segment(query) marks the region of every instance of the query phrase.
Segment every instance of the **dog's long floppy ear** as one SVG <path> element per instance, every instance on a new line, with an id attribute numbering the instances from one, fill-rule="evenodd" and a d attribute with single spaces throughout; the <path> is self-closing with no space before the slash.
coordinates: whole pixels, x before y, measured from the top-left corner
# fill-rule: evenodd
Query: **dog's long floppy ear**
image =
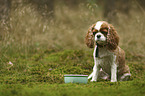
<path id="1" fill-rule="evenodd" d="M 87 35 L 86 33 L 85 41 L 86 45 L 90 48 L 94 48 L 94 36 L 92 31 L 95 25 L 94 23 L 88 30 Z"/>
<path id="2" fill-rule="evenodd" d="M 114 51 L 117 47 L 119 42 L 119 37 L 114 27 L 112 26 L 114 25 L 109 24 L 110 29 L 109 27 L 108 29 L 107 42 L 107 47 L 110 51 Z"/>

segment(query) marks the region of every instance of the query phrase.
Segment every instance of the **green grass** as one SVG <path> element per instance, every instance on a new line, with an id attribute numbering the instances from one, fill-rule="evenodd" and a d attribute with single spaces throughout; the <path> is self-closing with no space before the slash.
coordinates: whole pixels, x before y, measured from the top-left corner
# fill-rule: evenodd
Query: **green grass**
<path id="1" fill-rule="evenodd" d="M 130 69 L 132 75 L 129 81 L 112 83 L 109 81 L 98 80 L 98 82 L 88 82 L 88 84 L 65 84 L 63 74 L 84 74 L 88 75 L 92 72 L 92 68 L 94 64 L 92 54 L 93 50 L 89 50 L 86 46 L 84 42 L 84 38 L 89 27 L 98 20 L 104 20 L 103 16 L 102 18 L 103 9 L 100 5 L 96 6 L 96 5 L 93 6 L 89 4 L 85 5 L 86 4 L 82 3 L 78 6 L 78 10 L 71 9 L 67 6 L 56 2 L 55 7 L 55 18 L 48 20 L 44 20 L 39 13 L 35 9 L 35 7 L 28 3 L 21 4 L 15 5 L 14 0 L 11 8 L 9 26 L 6 25 L 0 26 L 0 45 L 0 96 L 65 96 L 71 96 L 78 95 L 87 96 L 91 95 L 102 96 L 132 96 L 143 96 L 145 93 L 145 50 L 144 52 L 145 44 L 145 40 L 144 36 L 145 24 L 144 14 L 138 10 L 136 5 L 132 5 L 130 12 L 130 16 L 127 16 L 118 12 L 118 23 L 113 23 L 119 35 L 120 39 L 119 46 L 125 50 L 126 54 L 126 64 L 129 65 Z"/>
<path id="2" fill-rule="evenodd" d="M 78 95 L 82 96 L 87 95 L 87 96 L 96 94 L 100 96 L 108 95 L 110 96 L 114 95 L 121 96 L 133 95 L 134 96 L 142 96 L 145 92 L 145 70 L 144 72 L 145 66 L 142 60 L 138 59 L 141 57 L 136 56 L 136 59 L 131 60 L 131 58 L 135 57 L 130 55 L 130 54 L 126 56 L 127 62 L 130 68 L 131 72 L 132 75 L 130 80 L 129 81 L 119 82 L 112 83 L 109 81 L 98 80 L 98 82 L 90 82 L 89 80 L 88 84 L 65 84 L 63 75 L 66 74 L 85 74 L 89 75 L 92 71 L 93 63 L 92 55 L 92 51 L 78 50 L 46 50 L 40 54 L 37 52 L 27 56 L 23 55 L 22 56 L 18 58 L 17 54 L 13 54 L 13 58 L 10 59 L 13 64 L 13 66 L 9 65 L 8 62 L 9 61 L 1 63 L 6 65 L 1 68 L 0 81 L 1 85 L 0 86 L 0 95 L 3 96 L 10 96 L 8 95 L 15 96 L 26 96 L 26 95 L 30 96 L 34 95 L 39 96 L 41 95 L 46 96 L 66 96 L 70 95 L 71 96 Z M 134 62 L 137 61 L 139 62 Z"/>
<path id="3" fill-rule="evenodd" d="M 18 84 L 14 85 L 1 85 L 0 87 L 2 87 L 2 92 L 0 94 L 2 96 L 10 96 L 8 95 L 15 96 L 33 96 L 31 95 L 39 96 L 41 95 L 46 96 L 73 96 L 75 95 L 84 96 L 88 95 L 87 96 L 95 95 L 93 94 L 100 96 L 106 96 L 104 95 L 111 96 L 132 96 L 143 96 L 144 92 L 144 83 L 140 82 L 136 82 L 130 81 L 128 82 L 119 82 L 115 83 L 103 82 L 96 83 L 82 84 L 53 84 L 53 85 L 46 83 L 39 83 L 37 84 L 31 83 L 27 85 L 22 85 Z"/>

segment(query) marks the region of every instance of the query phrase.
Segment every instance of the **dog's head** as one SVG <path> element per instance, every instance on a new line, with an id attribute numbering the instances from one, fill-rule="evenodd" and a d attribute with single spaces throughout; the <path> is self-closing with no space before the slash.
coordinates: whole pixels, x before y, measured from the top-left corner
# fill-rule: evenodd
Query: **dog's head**
<path id="1" fill-rule="evenodd" d="M 112 25 L 107 23 L 108 22 L 102 21 L 98 21 L 98 22 L 92 25 L 89 29 L 86 36 L 85 41 L 87 46 L 91 48 L 93 48 L 95 43 L 96 44 L 97 44 L 101 46 L 105 46 L 110 50 L 115 50 L 117 47 L 119 42 L 119 38 L 117 33 Z"/>

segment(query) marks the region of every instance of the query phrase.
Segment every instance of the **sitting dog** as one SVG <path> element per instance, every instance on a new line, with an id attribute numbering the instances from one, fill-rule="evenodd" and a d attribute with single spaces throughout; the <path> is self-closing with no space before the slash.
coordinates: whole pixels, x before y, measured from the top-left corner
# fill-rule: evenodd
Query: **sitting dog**
<path id="1" fill-rule="evenodd" d="M 98 21 L 98 22 L 92 25 L 89 29 L 86 36 L 85 41 L 87 46 L 91 48 L 94 48 L 94 54 L 93 52 L 94 61 L 95 65 L 94 63 L 93 72 L 89 75 L 88 79 L 92 78 L 91 82 L 92 81 L 97 81 L 97 78 L 108 79 L 112 81 L 110 82 L 117 82 L 117 80 L 121 81 L 125 81 L 128 80 L 131 75 L 130 72 L 129 68 L 125 63 L 125 53 L 118 45 L 119 41 L 119 37 L 116 31 L 112 25 L 104 21 Z"/>

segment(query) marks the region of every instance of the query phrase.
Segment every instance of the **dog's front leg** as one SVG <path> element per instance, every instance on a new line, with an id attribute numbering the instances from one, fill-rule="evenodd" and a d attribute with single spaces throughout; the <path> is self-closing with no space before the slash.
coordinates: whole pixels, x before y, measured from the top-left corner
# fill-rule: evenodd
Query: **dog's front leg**
<path id="1" fill-rule="evenodd" d="M 111 82 L 117 82 L 117 67 L 116 60 L 116 56 L 113 56 L 113 61 L 111 67 Z"/>
<path id="2" fill-rule="evenodd" d="M 98 64 L 99 66 L 98 59 L 99 58 L 94 58 L 94 60 L 95 64 L 93 68 L 92 79 L 91 81 L 94 82 L 92 81 L 97 81 L 97 79 L 99 71 L 99 67 Z"/>

